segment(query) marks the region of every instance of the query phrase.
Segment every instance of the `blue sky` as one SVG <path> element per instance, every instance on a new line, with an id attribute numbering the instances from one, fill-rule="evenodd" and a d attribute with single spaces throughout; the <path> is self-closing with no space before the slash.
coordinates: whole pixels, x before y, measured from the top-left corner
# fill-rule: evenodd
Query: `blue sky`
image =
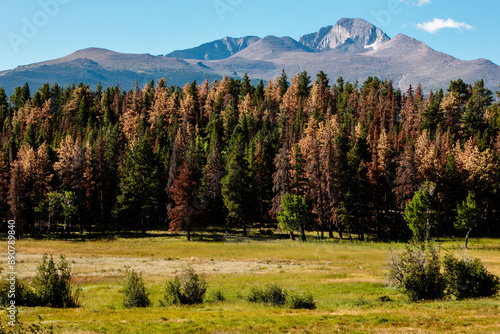
<path id="1" fill-rule="evenodd" d="M 500 1 L 494 0 L 315 0 L 306 1 L 286 0 L 141 0 L 102 1 L 88 0 L 0 0 L 0 71 L 18 66 L 61 57 L 86 47 L 101 47 L 120 52 L 162 54 L 178 49 L 188 48 L 226 36 L 237 37 L 252 35 L 263 37 L 267 35 L 288 36 L 297 39 L 304 34 L 314 32 L 323 26 L 332 25 L 342 17 L 363 18 L 379 27 L 392 38 L 400 32 L 426 43 L 433 48 L 464 60 L 487 58 L 500 65 L 500 27 L 498 20 Z"/>

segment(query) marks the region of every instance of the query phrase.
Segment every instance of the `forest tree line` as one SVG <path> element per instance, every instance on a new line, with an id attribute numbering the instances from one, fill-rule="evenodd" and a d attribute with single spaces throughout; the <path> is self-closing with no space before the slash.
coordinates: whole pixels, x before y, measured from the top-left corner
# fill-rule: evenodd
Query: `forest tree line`
<path id="1" fill-rule="evenodd" d="M 213 227 L 246 231 L 249 226 L 276 226 L 276 217 L 281 208 L 281 198 L 286 194 L 298 194 L 306 199 L 310 215 L 306 229 L 317 232 L 319 237 L 356 234 L 362 240 L 368 234 L 391 239 L 405 237 L 409 232 L 401 216 L 405 206 L 424 184 L 433 183 L 433 203 L 441 224 L 433 233 L 452 236 L 457 205 L 472 191 L 483 209 L 481 229 L 490 234 L 499 232 L 500 186 L 500 106 L 482 80 L 469 85 L 458 79 L 444 89 L 424 93 L 419 85 L 404 92 L 394 88 L 392 82 L 370 77 L 362 84 L 346 82 L 340 77 L 333 85 L 322 71 L 313 79 L 304 71 L 289 80 L 284 70 L 281 77 L 253 85 L 246 74 L 242 79 L 224 78 L 219 82 L 188 83 L 182 88 L 167 85 L 164 79 L 125 92 L 118 86 L 92 89 L 83 84 L 65 87 L 46 84 L 32 94 L 28 85 L 17 87 L 11 97 L 0 87 L 0 220 L 15 219 L 20 233 L 37 236 L 52 231 L 109 231 L 165 229 L 188 232 Z"/>

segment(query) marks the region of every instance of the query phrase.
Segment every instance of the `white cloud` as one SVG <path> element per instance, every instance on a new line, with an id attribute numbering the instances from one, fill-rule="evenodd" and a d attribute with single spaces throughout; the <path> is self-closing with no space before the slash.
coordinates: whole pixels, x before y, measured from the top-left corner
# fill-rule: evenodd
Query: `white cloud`
<path id="1" fill-rule="evenodd" d="M 431 0 L 399 0 L 399 1 L 404 3 L 408 5 L 417 6 L 422 6 L 426 4 L 430 4 L 431 2 Z"/>
<path id="2" fill-rule="evenodd" d="M 418 0 L 418 4 L 416 5 L 421 6 L 425 4 L 430 4 L 431 2 L 431 0 Z"/>
<path id="3" fill-rule="evenodd" d="M 446 28 L 461 29 L 470 30 L 474 28 L 473 26 L 467 24 L 462 22 L 458 22 L 450 18 L 446 20 L 440 19 L 435 17 L 434 20 L 417 24 L 417 27 L 427 32 L 431 33 L 435 33 L 440 30 Z"/>

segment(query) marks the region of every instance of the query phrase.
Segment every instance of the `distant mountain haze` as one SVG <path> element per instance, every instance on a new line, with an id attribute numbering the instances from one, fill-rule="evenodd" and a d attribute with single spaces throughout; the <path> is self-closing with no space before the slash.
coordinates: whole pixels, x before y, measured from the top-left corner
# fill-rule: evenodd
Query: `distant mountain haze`
<path id="1" fill-rule="evenodd" d="M 480 79 L 484 79 L 486 86 L 495 91 L 500 81 L 500 67 L 487 59 L 464 61 L 430 48 L 424 43 L 402 34 L 389 38 L 381 29 L 362 19 L 343 18 L 334 25 L 325 27 L 316 32 L 303 35 L 298 42 L 290 37 L 267 36 L 263 38 L 252 36 L 237 38 L 227 37 L 185 50 L 177 50 L 165 55 L 135 54 L 125 54 L 97 48 L 84 49 L 61 58 L 19 67 L 15 69 L 0 72 L 0 83 L 10 95 L 16 86 L 22 86 L 26 81 L 33 90 L 45 83 L 58 82 L 60 86 L 81 82 L 95 87 L 99 82 L 104 86 L 120 85 L 124 90 L 134 88 L 136 80 L 141 85 L 165 77 L 168 85 L 182 86 L 190 81 L 219 80 L 225 75 L 241 78 L 246 72 L 251 79 L 266 81 L 280 75 L 283 69 L 291 77 L 305 70 L 313 77 L 321 70 L 334 80 L 341 76 L 346 80 L 363 82 L 370 76 L 393 81 L 394 86 L 406 90 L 410 84 L 415 86 L 420 83 L 425 91 L 447 87 L 450 81 L 460 78 L 471 84 Z"/>

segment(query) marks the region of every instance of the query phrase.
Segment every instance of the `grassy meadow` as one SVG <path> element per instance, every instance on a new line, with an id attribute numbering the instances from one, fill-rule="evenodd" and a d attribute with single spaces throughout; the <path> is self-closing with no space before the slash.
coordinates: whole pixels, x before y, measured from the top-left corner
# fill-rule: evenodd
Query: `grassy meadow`
<path id="1" fill-rule="evenodd" d="M 82 286 L 81 307 L 73 309 L 33 308 L 22 308 L 17 317 L 25 324 L 35 323 L 52 327 L 55 333 L 436 333 L 500 333 L 500 298 L 458 301 L 449 300 L 415 303 L 408 302 L 405 296 L 385 283 L 386 265 L 390 252 L 402 249 L 405 244 L 395 243 L 332 241 L 312 241 L 305 243 L 286 240 L 268 240 L 225 243 L 221 241 L 197 241 L 187 242 L 183 237 L 153 234 L 146 238 L 119 237 L 108 240 L 65 241 L 55 240 L 22 240 L 17 243 L 18 278 L 26 282 L 31 281 L 44 253 L 52 254 L 56 257 L 63 253 L 71 263 L 74 282 Z M 209 285 L 206 304 L 193 306 L 160 306 L 165 281 L 182 271 L 188 265 L 204 275 Z M 275 283 L 291 291 L 303 292 L 310 291 L 317 303 L 316 310 L 295 310 L 246 302 L 251 285 Z M 122 289 L 125 276 L 125 265 L 141 273 L 151 294 L 152 306 L 144 309 L 125 309 L 122 305 Z M 500 241 L 492 239 L 472 239 L 469 244 L 471 256 L 481 258 L 493 273 L 500 276 Z M 451 252 L 456 254 L 463 241 L 441 240 L 441 255 Z M 226 298 L 224 302 L 209 301 L 214 290 L 222 290 Z M 5 311 L 1 311 L 2 323 L 6 318 Z"/>

